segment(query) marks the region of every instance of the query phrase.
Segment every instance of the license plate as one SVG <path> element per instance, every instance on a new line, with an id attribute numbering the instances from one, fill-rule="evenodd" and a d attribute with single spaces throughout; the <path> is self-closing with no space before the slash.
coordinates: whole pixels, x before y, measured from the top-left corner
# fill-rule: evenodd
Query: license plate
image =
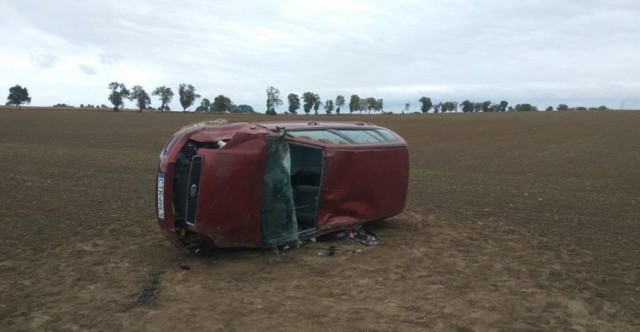
<path id="1" fill-rule="evenodd" d="M 157 180 L 157 211 L 158 219 L 164 219 L 164 173 L 158 173 Z"/>

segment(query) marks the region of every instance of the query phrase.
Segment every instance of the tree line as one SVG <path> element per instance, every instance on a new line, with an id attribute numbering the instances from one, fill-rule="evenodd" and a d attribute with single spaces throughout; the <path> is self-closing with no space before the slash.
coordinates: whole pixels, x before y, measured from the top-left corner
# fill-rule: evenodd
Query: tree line
<path id="1" fill-rule="evenodd" d="M 150 109 L 151 99 L 148 93 L 141 86 L 137 85 L 130 90 L 122 83 L 112 81 L 109 85 L 110 93 L 108 99 L 114 106 L 114 111 L 117 111 L 124 107 L 124 99 L 128 99 L 135 102 L 140 113 L 145 109 Z M 212 103 L 208 98 L 203 98 L 200 104 L 195 110 L 195 112 L 217 112 L 221 113 L 225 112 L 236 113 L 256 113 L 250 105 L 235 105 L 230 98 L 221 94 L 215 97 Z M 191 84 L 179 84 L 178 89 L 179 102 L 182 107 L 184 112 L 193 105 L 196 100 L 202 97 Z M 170 111 L 169 105 L 174 97 L 174 92 L 170 87 L 164 86 L 160 86 L 155 88 L 151 94 L 158 97 L 161 105 L 157 110 L 162 111 Z"/>
<path id="2" fill-rule="evenodd" d="M 492 103 L 491 101 L 473 102 L 469 100 L 465 100 L 460 103 L 449 101 L 436 104 L 432 102 L 431 98 L 423 96 L 418 100 L 421 104 L 420 109 L 422 113 L 427 113 L 433 109 L 432 113 L 458 112 L 459 110 L 465 113 L 480 112 L 499 112 L 512 111 L 523 112 L 538 111 L 538 107 L 528 103 L 518 104 L 510 107 L 508 102 L 503 100 L 498 103 Z M 575 111 L 598 110 L 609 110 L 606 106 L 603 105 L 596 108 L 576 107 L 571 108 L 565 104 L 559 104 L 555 110 L 560 111 Z M 410 103 L 406 103 L 403 112 L 409 113 Z M 544 111 L 554 111 L 554 106 L 548 106 Z"/>
<path id="3" fill-rule="evenodd" d="M 341 110 L 345 106 L 346 100 L 343 95 L 337 95 L 335 99 L 328 99 L 323 103 L 321 97 L 316 93 L 308 91 L 299 95 L 295 93 L 289 93 L 287 96 L 288 107 L 285 114 L 297 114 L 301 107 L 306 115 L 310 114 L 312 109 L 316 115 L 322 106 L 326 114 L 332 114 L 335 109 L 336 114 L 341 114 Z M 367 109 L 370 115 L 371 111 L 383 112 L 384 104 L 383 99 L 377 99 L 373 97 L 362 98 L 355 94 L 350 97 L 350 101 L 348 105 L 349 109 L 349 113 L 357 112 L 361 113 Z M 281 98 L 280 91 L 276 88 L 271 86 L 266 89 L 267 98 L 266 103 L 266 114 L 271 115 L 277 115 L 276 108 L 284 103 Z"/>
<path id="4" fill-rule="evenodd" d="M 421 104 L 421 113 L 427 113 L 433 108 L 433 113 L 458 112 L 459 108 L 463 112 L 467 113 L 474 112 L 504 112 L 508 110 L 513 110 L 513 108 L 508 108 L 508 102 L 504 100 L 494 104 L 490 101 L 478 102 L 472 102 L 468 100 L 464 100 L 463 102 L 459 103 L 451 101 L 441 102 L 435 105 L 432 101 L 431 98 L 423 96 L 418 100 Z M 530 104 L 522 104 L 515 107 L 521 111 L 525 111 L 533 110 Z M 409 112 L 410 103 L 406 103 L 404 111 Z"/>
<path id="5" fill-rule="evenodd" d="M 422 96 L 419 100 L 421 113 L 437 113 L 456 112 L 460 111 L 465 113 L 482 112 L 529 111 L 538 111 L 537 107 L 528 103 L 511 106 L 505 99 L 496 104 L 490 101 L 476 102 L 465 100 L 460 103 L 453 101 L 442 102 L 434 104 L 430 97 Z M 302 109 L 307 116 L 313 110 L 317 116 L 319 108 L 323 108 L 326 114 L 340 114 L 347 101 L 343 95 L 337 95 L 335 99 L 328 99 L 323 102 L 317 93 L 308 91 L 299 95 L 295 93 L 289 93 L 286 99 L 288 104 L 286 114 L 298 114 L 298 110 Z M 111 92 L 108 96 L 108 100 L 114 105 L 113 110 L 118 111 L 124 108 L 124 100 L 134 101 L 139 113 L 146 109 L 153 110 L 151 106 L 151 98 L 142 86 L 136 85 L 129 90 L 124 83 L 111 82 L 108 87 Z M 256 113 L 250 105 L 235 105 L 230 98 L 223 95 L 217 95 L 212 101 L 206 98 L 202 99 L 199 106 L 195 107 L 195 112 L 205 112 Z M 355 94 L 350 96 L 348 107 L 349 113 L 368 111 L 383 112 L 385 100 L 372 97 L 362 98 Z M 179 84 L 178 89 L 179 102 L 184 113 L 201 97 L 191 84 Z M 26 87 L 15 85 L 9 89 L 6 105 L 20 106 L 32 102 Z M 284 104 L 278 88 L 271 86 L 266 89 L 267 98 L 266 103 L 266 115 L 277 115 L 276 108 Z M 158 97 L 161 105 L 156 109 L 160 111 L 170 111 L 169 105 L 174 97 L 174 92 L 169 86 L 158 86 L 150 94 Z M 576 107 L 571 108 L 565 104 L 559 104 L 555 110 L 562 111 L 609 110 L 603 105 L 596 108 Z M 98 108 L 108 108 L 103 103 L 101 106 L 85 105 L 79 107 Z M 406 103 L 402 113 L 410 113 L 410 103 Z M 72 107 L 66 104 L 57 104 L 52 107 Z M 548 106 L 544 111 L 553 111 L 554 107 Z"/>
<path id="6" fill-rule="evenodd" d="M 434 104 L 429 97 L 422 96 L 418 101 L 421 105 L 420 109 L 422 113 L 437 113 L 456 112 L 460 111 L 465 113 L 482 112 L 504 112 L 508 111 L 527 112 L 538 111 L 538 107 L 528 103 L 518 104 L 511 106 L 505 99 L 496 104 L 490 101 L 476 102 L 465 100 L 460 103 L 453 101 L 442 102 Z M 326 114 L 332 114 L 335 108 L 336 113 L 340 115 L 341 109 L 345 104 L 345 97 L 341 95 L 336 96 L 335 103 L 333 99 L 326 100 L 323 104 L 319 95 L 312 92 L 306 92 L 302 94 L 302 98 L 296 93 L 287 94 L 288 109 L 284 114 L 297 114 L 300 107 L 308 115 L 313 109 L 316 116 L 320 107 L 324 108 Z M 356 94 L 350 96 L 349 109 L 349 113 L 368 111 L 368 115 L 372 111 L 383 112 L 384 104 L 384 100 L 372 97 L 362 98 Z M 267 99 L 266 105 L 267 107 L 266 114 L 271 115 L 276 115 L 276 107 L 282 105 L 283 101 L 280 96 L 280 91 L 276 88 L 271 86 L 266 89 Z M 570 108 L 565 104 L 561 104 L 557 106 L 556 110 L 560 111 L 577 110 L 609 110 L 605 105 L 596 108 L 577 107 Z M 410 113 L 410 103 L 406 103 L 402 113 Z M 553 106 L 548 106 L 544 111 L 554 111 Z"/>

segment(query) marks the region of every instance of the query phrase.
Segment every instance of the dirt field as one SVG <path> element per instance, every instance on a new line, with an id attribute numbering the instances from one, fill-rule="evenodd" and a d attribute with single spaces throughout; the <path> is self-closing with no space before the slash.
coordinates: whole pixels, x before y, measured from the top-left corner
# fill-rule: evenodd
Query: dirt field
<path id="1" fill-rule="evenodd" d="M 371 227 L 383 242 L 373 247 L 337 242 L 308 243 L 279 257 L 269 250 L 217 251 L 212 257 L 184 256 L 165 239 L 156 224 L 154 210 L 154 182 L 158 154 L 166 139 L 183 125 L 218 115 L 10 109 L 0 110 L 0 330 L 199 330 L 250 331 L 303 330 L 569 330 L 638 331 L 640 325 L 640 112 L 453 114 L 420 116 L 319 117 L 334 120 L 362 119 L 391 128 L 409 141 L 411 154 L 411 182 L 405 213 Z M 152 272 L 160 273 L 160 292 L 147 304 L 135 303 Z M 272 120 L 266 117 L 224 116 L 231 121 Z M 336 257 L 317 256 L 331 244 L 338 246 Z"/>

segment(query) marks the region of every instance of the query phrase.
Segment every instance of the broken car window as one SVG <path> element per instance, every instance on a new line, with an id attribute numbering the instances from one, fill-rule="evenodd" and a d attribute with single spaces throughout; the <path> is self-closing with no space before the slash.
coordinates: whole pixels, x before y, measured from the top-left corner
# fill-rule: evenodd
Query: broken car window
<path id="1" fill-rule="evenodd" d="M 391 132 L 384 129 L 331 129 L 329 130 L 315 130 L 293 131 L 288 131 L 287 134 L 293 137 L 318 141 L 323 143 L 336 144 L 348 144 L 350 143 L 361 144 L 387 142 L 397 141 L 399 139 Z"/>
<path id="2" fill-rule="evenodd" d="M 313 140 L 325 143 L 338 144 L 348 144 L 349 142 L 344 138 L 336 134 L 329 131 L 323 130 L 307 130 L 303 131 L 287 131 L 287 134 L 293 137 L 306 139 Z"/>
<path id="3" fill-rule="evenodd" d="M 385 140 L 390 142 L 392 141 L 396 141 L 398 140 L 397 136 L 388 130 L 384 129 L 377 129 L 374 131 L 384 137 Z"/>
<path id="4" fill-rule="evenodd" d="M 374 143 L 385 142 L 384 138 L 373 130 L 335 130 L 340 134 L 345 136 L 354 143 Z"/>

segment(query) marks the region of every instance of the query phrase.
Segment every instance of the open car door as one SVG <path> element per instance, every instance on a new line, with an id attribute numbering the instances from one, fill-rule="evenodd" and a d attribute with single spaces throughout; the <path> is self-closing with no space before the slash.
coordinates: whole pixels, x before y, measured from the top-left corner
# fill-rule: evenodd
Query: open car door
<path id="1" fill-rule="evenodd" d="M 268 246 L 278 246 L 298 242 L 298 230 L 292 191 L 290 173 L 291 165 L 288 145 L 282 137 L 269 137 L 267 144 L 267 163 L 264 178 L 261 218 L 262 233 L 264 244 Z"/>

